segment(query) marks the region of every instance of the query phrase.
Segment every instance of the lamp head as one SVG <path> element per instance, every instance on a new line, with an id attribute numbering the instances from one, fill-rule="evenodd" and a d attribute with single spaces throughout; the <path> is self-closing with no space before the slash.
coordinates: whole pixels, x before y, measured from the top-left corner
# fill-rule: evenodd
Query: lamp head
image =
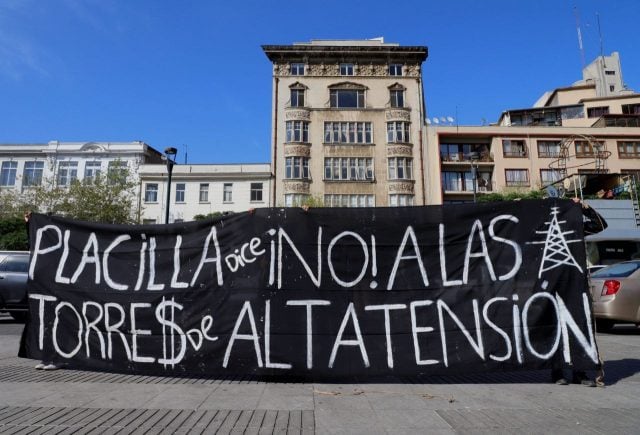
<path id="1" fill-rule="evenodd" d="M 175 156 L 177 153 L 177 149 L 174 147 L 167 147 L 166 149 L 165 147 L 164 153 L 168 156 Z"/>

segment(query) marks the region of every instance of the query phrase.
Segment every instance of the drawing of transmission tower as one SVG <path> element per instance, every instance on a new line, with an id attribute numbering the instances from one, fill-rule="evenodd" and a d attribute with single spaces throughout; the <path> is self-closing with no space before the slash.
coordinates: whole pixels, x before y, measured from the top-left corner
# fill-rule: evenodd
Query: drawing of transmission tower
<path id="1" fill-rule="evenodd" d="M 580 239 L 566 240 L 565 236 L 574 233 L 574 231 L 562 231 L 560 224 L 566 223 L 566 221 L 558 221 L 558 207 L 552 207 L 551 212 L 551 221 L 544 224 L 549 226 L 546 231 L 536 231 L 537 234 L 546 234 L 546 239 L 543 241 L 528 242 L 532 244 L 544 244 L 544 249 L 539 271 L 538 278 L 541 278 L 543 273 L 563 265 L 575 267 L 582 273 L 584 273 L 582 269 L 573 256 L 568 245 L 570 243 L 583 242 Z"/>

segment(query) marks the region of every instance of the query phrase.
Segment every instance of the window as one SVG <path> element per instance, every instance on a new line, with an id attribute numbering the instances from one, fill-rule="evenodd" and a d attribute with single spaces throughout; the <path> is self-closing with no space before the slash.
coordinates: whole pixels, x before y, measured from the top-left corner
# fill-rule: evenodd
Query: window
<path id="1" fill-rule="evenodd" d="M 345 76 L 350 76 L 354 75 L 354 65 L 351 63 L 341 63 L 340 66 L 340 75 Z"/>
<path id="2" fill-rule="evenodd" d="M 18 162 L 14 161 L 6 161 L 2 163 L 0 173 L 0 186 L 13 186 L 15 185 L 17 169 Z"/>
<path id="3" fill-rule="evenodd" d="M 605 70 L 605 74 L 608 75 L 615 75 L 615 71 L 613 70 Z"/>
<path id="4" fill-rule="evenodd" d="M 598 118 L 604 115 L 609 114 L 609 107 L 607 106 L 604 106 L 600 107 L 593 107 L 587 108 L 587 117 L 590 118 Z"/>
<path id="5" fill-rule="evenodd" d="M 442 183 L 444 191 L 459 192 L 473 192 L 474 188 L 473 173 L 470 171 L 444 171 L 442 174 Z M 478 172 L 476 175 L 476 181 L 475 188 L 477 192 L 485 192 L 492 191 L 492 172 Z"/>
<path id="6" fill-rule="evenodd" d="M 290 74 L 293 75 L 304 75 L 305 65 L 304 63 L 291 63 L 290 66 Z"/>
<path id="7" fill-rule="evenodd" d="M 41 184 L 43 175 L 44 162 L 40 161 L 29 161 L 25 163 L 23 174 L 23 186 L 36 186 Z"/>
<path id="8" fill-rule="evenodd" d="M 561 179 L 561 175 L 559 171 L 551 169 L 540 169 L 540 176 L 542 187 L 552 184 Z"/>
<path id="9" fill-rule="evenodd" d="M 365 158 L 345 157 L 337 158 L 325 158 L 325 180 L 365 181 L 369 181 L 373 180 L 373 158 Z"/>
<path id="10" fill-rule="evenodd" d="M 640 104 L 629 104 L 625 105 L 622 105 L 622 113 L 625 114 L 640 115 Z"/>
<path id="11" fill-rule="evenodd" d="M 156 219 L 143 219 L 143 224 L 146 225 L 156 224 Z"/>
<path id="12" fill-rule="evenodd" d="M 404 107 L 404 91 L 403 89 L 399 89 L 395 88 L 397 89 L 391 89 L 390 92 L 390 103 L 391 107 L 397 108 L 401 108 Z"/>
<path id="13" fill-rule="evenodd" d="M 309 158 L 305 157 L 285 157 L 285 179 L 309 179 Z"/>
<path id="14" fill-rule="evenodd" d="M 605 143 L 600 141 L 595 143 L 588 141 L 580 140 L 582 141 L 575 141 L 574 146 L 575 144 L 575 154 L 577 158 L 591 157 L 595 157 L 595 152 L 602 148 Z"/>
<path id="15" fill-rule="evenodd" d="M 397 157 L 388 159 L 388 166 L 389 180 L 406 179 L 412 179 L 412 158 Z"/>
<path id="16" fill-rule="evenodd" d="M 395 207 L 400 206 L 414 206 L 414 195 L 404 194 L 389 194 L 389 206 Z"/>
<path id="17" fill-rule="evenodd" d="M 228 202 L 232 202 L 232 188 L 233 184 L 231 183 L 224 183 L 223 186 L 223 202 L 228 203 Z"/>
<path id="18" fill-rule="evenodd" d="M 207 183 L 201 183 L 199 187 L 199 202 L 204 203 L 208 202 L 209 200 L 209 184 Z"/>
<path id="19" fill-rule="evenodd" d="M 609 88 L 610 92 L 613 92 L 615 89 L 615 85 L 610 85 Z"/>
<path id="20" fill-rule="evenodd" d="M 502 141 L 503 149 L 503 153 L 504 157 L 527 157 L 526 146 L 524 140 L 510 140 L 506 139 Z"/>
<path id="21" fill-rule="evenodd" d="M 621 158 L 640 158 L 640 141 L 621 141 L 617 143 L 619 156 Z"/>
<path id="22" fill-rule="evenodd" d="M 64 186 L 68 186 L 77 179 L 77 175 L 78 161 L 63 161 L 58 163 L 58 172 L 57 181 L 58 185 Z"/>
<path id="23" fill-rule="evenodd" d="M 365 91 L 361 89 L 330 89 L 330 106 L 334 108 L 361 108 L 365 107 Z"/>
<path id="24" fill-rule="evenodd" d="M 309 195 L 307 194 L 285 194 L 285 207 L 293 207 L 302 205 L 309 197 Z"/>
<path id="25" fill-rule="evenodd" d="M 559 157 L 560 153 L 560 141 L 537 141 L 538 155 L 541 158 L 555 158 Z"/>
<path id="26" fill-rule="evenodd" d="M 263 201 L 263 183 L 251 183 L 250 186 L 250 201 L 253 202 L 259 202 Z"/>
<path id="27" fill-rule="evenodd" d="M 375 206 L 373 194 L 326 194 L 324 197 L 324 207 L 373 207 Z"/>
<path id="28" fill-rule="evenodd" d="M 305 89 L 300 87 L 290 88 L 290 103 L 291 107 L 303 107 L 305 106 L 304 97 L 305 93 Z"/>
<path id="29" fill-rule="evenodd" d="M 101 162 L 99 161 L 86 161 L 85 164 L 84 179 L 88 180 L 92 179 L 98 176 L 101 172 Z"/>
<path id="30" fill-rule="evenodd" d="M 395 122 L 387 122 L 387 143 L 410 143 L 410 123 L 402 121 L 397 121 Z"/>
<path id="31" fill-rule="evenodd" d="M 147 183 L 145 186 L 145 194 L 144 201 L 148 203 L 154 203 L 158 201 L 158 184 L 156 183 Z"/>
<path id="32" fill-rule="evenodd" d="M 185 183 L 176 183 L 175 192 L 175 202 L 178 203 L 184 203 L 185 201 L 185 187 L 186 189 Z"/>
<path id="33" fill-rule="evenodd" d="M 526 150 L 526 146 L 524 140 L 513 140 L 505 139 L 507 140 L 502 140 L 503 152 L 504 157 L 526 157 L 527 155 Z"/>
<path id="34" fill-rule="evenodd" d="M 303 121 L 286 121 L 286 142 L 305 142 L 305 143 L 309 141 L 309 122 Z"/>
<path id="35" fill-rule="evenodd" d="M 29 268 L 29 255 L 8 255 L 0 265 L 0 271 L 9 273 L 24 272 L 28 272 Z"/>
<path id="36" fill-rule="evenodd" d="M 505 169 L 506 186 L 513 186 L 517 187 L 522 186 L 530 186 L 529 178 L 529 174 L 527 169 Z"/>
<path id="37" fill-rule="evenodd" d="M 372 122 L 325 122 L 324 127 L 324 142 L 327 143 L 365 144 L 369 144 L 373 143 L 372 136 Z"/>
<path id="38" fill-rule="evenodd" d="M 127 174 L 128 176 L 127 162 L 123 161 L 116 160 L 108 162 L 108 179 L 110 184 L 121 183 L 126 182 Z"/>
<path id="39" fill-rule="evenodd" d="M 389 75 L 392 76 L 402 76 L 402 69 L 403 65 L 401 64 L 390 64 L 389 67 Z"/>

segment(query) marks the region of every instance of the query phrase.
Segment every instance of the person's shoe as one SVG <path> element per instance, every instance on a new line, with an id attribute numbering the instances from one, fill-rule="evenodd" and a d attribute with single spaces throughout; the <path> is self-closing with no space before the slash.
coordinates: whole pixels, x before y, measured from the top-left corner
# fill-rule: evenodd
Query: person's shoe
<path id="1" fill-rule="evenodd" d="M 38 363 L 35 367 L 36 370 L 40 370 L 45 369 L 43 368 L 47 365 L 43 362 L 39 362 L 41 363 Z"/>
<path id="2" fill-rule="evenodd" d="M 557 385 L 567 385 L 569 384 L 565 377 L 564 376 L 563 370 L 559 369 L 553 369 L 551 373 L 551 381 Z"/>
<path id="3" fill-rule="evenodd" d="M 562 377 L 555 380 L 555 384 L 558 385 L 564 386 L 569 385 L 569 382 L 563 377 Z"/>
<path id="4" fill-rule="evenodd" d="M 596 387 L 597 385 L 595 381 L 590 379 L 586 374 L 586 373 L 581 371 L 579 372 L 574 372 L 573 377 L 573 382 L 587 387 Z"/>
<path id="5" fill-rule="evenodd" d="M 60 368 L 58 366 L 52 363 L 45 365 L 42 369 L 46 371 L 50 371 L 57 370 Z"/>

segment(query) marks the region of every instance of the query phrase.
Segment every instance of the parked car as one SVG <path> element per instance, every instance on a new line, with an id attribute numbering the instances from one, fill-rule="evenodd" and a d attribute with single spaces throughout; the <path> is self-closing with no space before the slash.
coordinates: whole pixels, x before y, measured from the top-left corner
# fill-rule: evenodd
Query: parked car
<path id="1" fill-rule="evenodd" d="M 593 307 L 597 327 L 599 331 L 608 331 L 617 323 L 631 323 L 640 324 L 640 260 L 631 260 L 612 265 L 598 271 L 591 275 L 590 287 L 594 302 Z"/>
<path id="2" fill-rule="evenodd" d="M 8 254 L 0 260 L 0 311 L 8 312 L 15 320 L 22 321 L 26 320 L 28 306 L 27 295 L 27 285 L 29 262 L 29 252 L 14 252 Z"/>

